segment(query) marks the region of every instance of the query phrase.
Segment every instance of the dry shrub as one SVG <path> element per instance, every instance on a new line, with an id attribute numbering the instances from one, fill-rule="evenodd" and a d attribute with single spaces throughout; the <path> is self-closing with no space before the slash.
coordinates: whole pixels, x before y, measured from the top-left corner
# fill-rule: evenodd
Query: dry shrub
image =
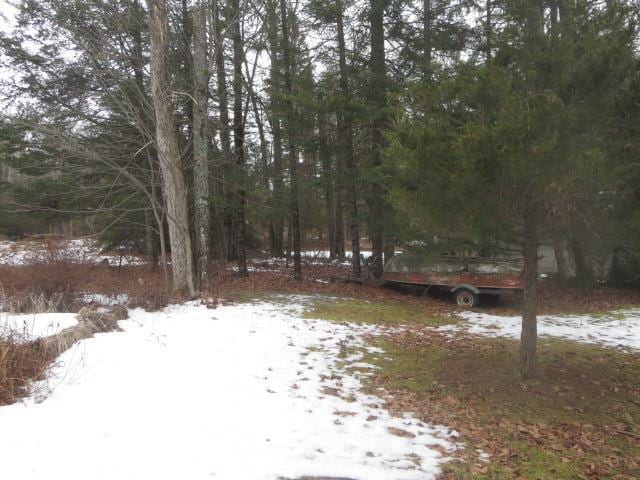
<path id="1" fill-rule="evenodd" d="M 14 402 L 19 398 L 29 395 L 37 394 L 38 388 L 47 388 L 41 384 L 33 382 L 45 379 L 47 372 L 50 368 L 53 360 L 52 355 L 35 347 L 33 343 L 25 342 L 24 339 L 15 334 L 9 334 L 0 338 L 0 405 L 6 405 Z"/>
<path id="2" fill-rule="evenodd" d="M 16 313 L 39 313 L 61 311 L 73 311 L 78 290 L 82 284 L 83 279 L 75 272 L 72 264 L 63 262 L 51 262 L 53 263 L 35 264 L 19 267 L 5 267 L 0 269 L 0 279 L 2 298 L 4 310 Z"/>
<path id="3" fill-rule="evenodd" d="M 123 293 L 129 296 L 129 306 L 156 310 L 162 308 L 172 301 L 182 300 L 167 292 L 163 272 L 159 269 L 152 271 L 146 266 L 133 266 L 117 267 L 101 264 L 78 263 L 58 261 L 60 262 L 39 263 L 17 266 L 0 266 L 0 304 L 4 304 L 4 310 L 31 313 L 51 311 L 77 311 L 86 303 L 83 298 L 83 294 L 94 293 L 114 297 Z"/>

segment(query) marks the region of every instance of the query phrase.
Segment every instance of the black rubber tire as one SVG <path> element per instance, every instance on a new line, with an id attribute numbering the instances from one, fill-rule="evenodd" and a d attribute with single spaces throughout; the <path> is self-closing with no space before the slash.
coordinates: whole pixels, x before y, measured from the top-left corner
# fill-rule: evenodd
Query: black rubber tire
<path id="1" fill-rule="evenodd" d="M 455 300 L 458 306 L 469 308 L 473 308 L 479 306 L 479 295 L 467 288 L 458 288 L 454 293 Z"/>

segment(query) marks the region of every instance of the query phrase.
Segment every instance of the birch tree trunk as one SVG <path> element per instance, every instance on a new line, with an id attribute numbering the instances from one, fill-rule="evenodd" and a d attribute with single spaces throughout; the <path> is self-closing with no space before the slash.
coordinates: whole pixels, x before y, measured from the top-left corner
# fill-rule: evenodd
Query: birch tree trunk
<path id="1" fill-rule="evenodd" d="M 183 174 L 176 130 L 170 81 L 168 57 L 170 33 L 165 0 L 147 0 L 149 9 L 149 21 L 151 42 L 150 61 L 150 69 L 151 89 L 155 111 L 156 127 L 156 142 L 162 178 L 163 194 L 167 216 L 172 259 L 173 288 L 194 294 L 193 271 L 191 241 L 189 232 L 186 187 Z"/>
<path id="2" fill-rule="evenodd" d="M 194 9 L 193 20 L 194 39 L 193 44 L 193 125 L 194 179 L 196 254 L 197 262 L 196 262 L 198 281 L 201 289 L 208 284 L 208 269 L 210 257 L 209 235 L 210 229 L 209 190 L 209 172 L 207 118 L 208 84 L 209 76 L 207 56 L 206 11 L 206 4 L 205 0 L 200 0 Z"/>

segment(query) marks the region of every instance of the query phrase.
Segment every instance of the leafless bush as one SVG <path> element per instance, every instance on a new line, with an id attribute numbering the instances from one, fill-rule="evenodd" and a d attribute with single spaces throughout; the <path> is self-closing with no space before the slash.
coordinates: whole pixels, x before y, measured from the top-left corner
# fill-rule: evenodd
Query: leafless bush
<path id="1" fill-rule="evenodd" d="M 0 310 L 16 313 L 41 313 L 61 311 L 78 311 L 77 298 L 83 282 L 82 278 L 71 264 L 63 262 L 49 262 L 47 263 L 16 267 L 5 267 L 7 275 L 2 275 L 3 283 L 0 287 Z"/>
<path id="2" fill-rule="evenodd" d="M 65 292 L 57 292 L 46 294 L 36 288 L 20 296 L 7 298 L 3 303 L 5 312 L 14 313 L 27 313 L 31 314 L 70 311 L 71 307 L 75 301 L 72 295 Z"/>

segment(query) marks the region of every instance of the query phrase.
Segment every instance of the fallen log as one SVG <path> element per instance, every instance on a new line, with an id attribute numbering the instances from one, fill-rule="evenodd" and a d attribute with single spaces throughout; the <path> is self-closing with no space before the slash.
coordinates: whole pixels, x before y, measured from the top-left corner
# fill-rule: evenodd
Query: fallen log
<path id="1" fill-rule="evenodd" d="M 93 337 L 96 333 L 103 333 L 115 331 L 122 331 L 118 325 L 118 321 L 128 318 L 128 311 L 126 307 L 119 306 L 112 308 L 106 308 L 84 307 L 77 314 L 78 324 L 64 329 L 53 335 L 35 340 L 32 344 L 33 348 L 45 354 L 50 358 L 54 358 L 60 355 L 76 343 L 81 340 Z"/>

